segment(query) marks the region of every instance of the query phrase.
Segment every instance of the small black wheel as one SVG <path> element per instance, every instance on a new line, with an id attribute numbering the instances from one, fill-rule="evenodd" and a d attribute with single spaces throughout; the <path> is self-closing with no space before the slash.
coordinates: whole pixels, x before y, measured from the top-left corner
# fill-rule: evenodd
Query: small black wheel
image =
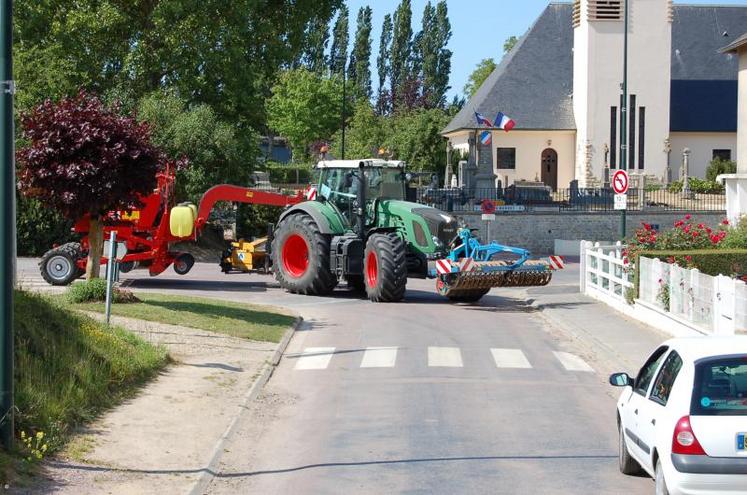
<path id="1" fill-rule="evenodd" d="M 619 468 L 622 473 L 628 475 L 638 475 L 641 471 L 641 467 L 637 461 L 633 459 L 629 452 L 625 440 L 623 425 L 620 422 L 619 429 Z"/>
<path id="2" fill-rule="evenodd" d="M 131 271 L 135 268 L 135 263 L 134 261 L 130 261 L 128 262 L 120 263 L 119 265 L 119 269 L 120 273 L 127 273 Z"/>
<path id="3" fill-rule="evenodd" d="M 61 286 L 68 285 L 82 275 L 85 271 L 78 267 L 77 262 L 82 256 L 80 244 L 76 243 L 69 243 L 47 251 L 43 256 L 39 264 L 41 275 L 46 282 L 52 285 Z"/>
<path id="4" fill-rule="evenodd" d="M 306 214 L 295 214 L 287 217 L 279 224 L 273 236 L 272 249 L 272 263 L 276 278 L 280 285 L 289 292 L 310 295 L 325 295 L 330 293 L 338 283 L 338 279 L 330 270 L 330 236 L 321 233 L 318 226 L 312 217 Z"/>
<path id="5" fill-rule="evenodd" d="M 185 253 L 178 256 L 174 263 L 173 267 L 175 272 L 180 275 L 185 275 L 194 267 L 195 259 L 191 254 Z"/>
<path id="6" fill-rule="evenodd" d="M 368 298 L 374 302 L 398 302 L 404 298 L 407 280 L 406 247 L 401 237 L 394 232 L 375 233 L 370 236 L 367 242 L 364 257 L 364 275 L 365 287 Z"/>

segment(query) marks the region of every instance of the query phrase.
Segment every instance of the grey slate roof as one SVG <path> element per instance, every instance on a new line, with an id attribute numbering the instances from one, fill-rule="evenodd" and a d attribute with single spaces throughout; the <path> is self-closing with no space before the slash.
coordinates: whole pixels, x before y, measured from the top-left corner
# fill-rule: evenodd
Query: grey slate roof
<path id="1" fill-rule="evenodd" d="M 572 5 L 567 3 L 551 3 L 533 25 L 464 107 L 444 129 L 444 134 L 458 130 L 478 128 L 473 112 L 478 111 L 492 121 L 499 110 L 517 121 L 517 130 L 536 130 L 543 129 L 574 130 L 575 126 L 572 105 L 573 73 L 573 44 Z M 747 31 L 747 7 L 736 6 L 675 5 L 672 29 L 672 66 L 671 131 L 717 131 L 734 132 L 736 128 L 737 56 L 731 53 L 721 53 L 722 47 L 736 40 Z"/>
<path id="2" fill-rule="evenodd" d="M 573 64 L 572 53 L 573 43 L 572 8 L 571 4 L 550 4 L 528 31 L 449 124 L 443 133 L 465 128 L 478 128 L 474 114 L 476 110 L 492 121 L 500 111 L 517 121 L 517 129 L 576 129 L 572 108 Z"/>

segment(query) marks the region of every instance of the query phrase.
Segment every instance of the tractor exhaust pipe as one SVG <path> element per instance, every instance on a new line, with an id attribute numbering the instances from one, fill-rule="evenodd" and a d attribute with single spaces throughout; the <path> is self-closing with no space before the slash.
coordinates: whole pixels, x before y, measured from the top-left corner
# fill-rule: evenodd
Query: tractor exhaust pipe
<path id="1" fill-rule="evenodd" d="M 354 175 L 354 180 L 357 181 L 357 192 L 355 209 L 356 215 L 356 234 L 363 240 L 365 236 L 365 221 L 366 199 L 364 168 L 364 162 L 360 162 L 359 166 L 358 173 Z"/>

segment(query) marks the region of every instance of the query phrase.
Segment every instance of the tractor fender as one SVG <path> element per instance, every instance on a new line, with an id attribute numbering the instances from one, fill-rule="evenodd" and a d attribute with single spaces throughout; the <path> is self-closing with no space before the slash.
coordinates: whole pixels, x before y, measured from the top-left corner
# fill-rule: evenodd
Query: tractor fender
<path id="1" fill-rule="evenodd" d="M 287 217 L 293 214 L 302 213 L 306 214 L 312 217 L 312 218 L 320 229 L 320 233 L 332 235 L 335 234 L 339 234 L 339 232 L 335 232 L 332 228 L 329 221 L 319 209 L 307 203 L 303 203 L 294 206 L 284 212 L 280 215 L 278 223 L 282 222 Z"/>

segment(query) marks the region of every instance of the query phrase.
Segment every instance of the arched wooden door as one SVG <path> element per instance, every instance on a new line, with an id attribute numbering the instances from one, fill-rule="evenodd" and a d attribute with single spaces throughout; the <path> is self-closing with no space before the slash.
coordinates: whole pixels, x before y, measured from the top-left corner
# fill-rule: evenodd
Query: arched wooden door
<path id="1" fill-rule="evenodd" d="M 541 181 L 545 184 L 551 187 L 553 191 L 557 190 L 558 176 L 558 156 L 556 151 L 551 148 L 547 148 L 542 152 L 541 159 Z"/>

